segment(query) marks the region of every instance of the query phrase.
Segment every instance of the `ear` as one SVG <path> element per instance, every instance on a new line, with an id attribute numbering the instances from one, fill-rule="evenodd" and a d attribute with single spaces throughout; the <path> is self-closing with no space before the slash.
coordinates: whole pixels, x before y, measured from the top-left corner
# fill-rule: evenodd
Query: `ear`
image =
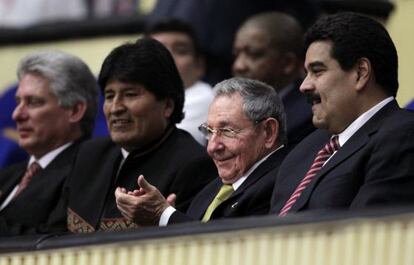
<path id="1" fill-rule="evenodd" d="M 372 68 L 370 62 L 367 58 L 363 57 L 358 60 L 355 67 L 356 75 L 356 89 L 357 91 L 361 91 L 366 85 L 371 77 Z"/>
<path id="2" fill-rule="evenodd" d="M 173 100 L 170 98 L 168 98 L 166 99 L 165 100 L 164 117 L 168 119 L 172 114 L 174 110 L 175 105 Z"/>
<path id="3" fill-rule="evenodd" d="M 69 119 L 70 122 L 75 123 L 79 122 L 83 117 L 86 111 L 87 107 L 86 103 L 82 102 L 80 102 L 78 103 L 68 111 Z"/>
<path id="4" fill-rule="evenodd" d="M 295 71 L 298 66 L 298 60 L 297 56 L 293 53 L 291 52 L 287 52 L 287 53 L 283 55 L 283 74 L 286 75 L 290 75 Z"/>
<path id="5" fill-rule="evenodd" d="M 267 148 L 271 148 L 275 145 L 277 141 L 277 137 L 279 130 L 279 122 L 274 118 L 268 118 L 264 121 L 262 121 L 264 127 L 265 143 L 265 147 Z"/>

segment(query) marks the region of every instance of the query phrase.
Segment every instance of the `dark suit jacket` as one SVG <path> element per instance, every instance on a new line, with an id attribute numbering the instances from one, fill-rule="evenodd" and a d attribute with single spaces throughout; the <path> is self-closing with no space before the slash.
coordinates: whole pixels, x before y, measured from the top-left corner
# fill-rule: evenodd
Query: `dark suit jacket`
<path id="1" fill-rule="evenodd" d="M 288 87 L 286 87 L 287 91 L 281 98 L 283 103 L 286 115 L 287 126 L 288 142 L 289 147 L 293 147 L 301 141 L 307 136 L 315 130 L 315 128 L 312 122 L 312 114 L 311 105 L 307 101 L 306 97 L 300 92 L 299 87 L 301 83 L 301 80 L 297 80 Z"/>
<path id="2" fill-rule="evenodd" d="M 357 209 L 375 206 L 384 206 L 398 204 L 414 203 L 414 113 L 399 108 L 396 101 L 392 101 L 378 112 L 350 138 L 322 168 L 298 199 L 289 212 L 293 213 L 308 210 Z M 324 130 L 317 130 L 303 141 L 287 156 L 280 169 L 272 197 L 272 213 L 278 213 L 289 198 L 310 167 L 317 153 L 328 141 L 331 135 Z"/>
<path id="3" fill-rule="evenodd" d="M 67 175 L 68 176 L 78 149 L 79 143 L 75 142 L 61 153 L 44 169 L 35 175 L 27 187 L 0 212 L 0 235 L 14 235 L 30 233 L 36 233 L 57 232 L 66 230 L 66 209 L 61 194 Z M 11 166 L 0 172 L 0 204 L 2 204 L 16 185 L 19 183 L 25 172 L 28 163 L 26 162 Z"/>
<path id="4" fill-rule="evenodd" d="M 177 197 L 176 205 L 181 209 L 185 210 L 194 196 L 200 190 L 218 174 L 213 162 L 208 156 L 205 148 L 198 144 L 190 134 L 174 127 L 171 133 L 163 140 L 143 149 L 132 152 L 125 161 L 117 179 L 115 177 L 122 157 L 120 148 L 108 138 L 93 140 L 84 143 L 79 152 L 68 189 L 69 208 L 68 223 L 69 230 L 73 232 L 91 232 L 99 229 L 106 230 L 118 230 L 136 226 L 134 224 L 125 220 L 116 208 L 114 192 L 116 187 L 124 187 L 129 190 L 137 189 L 137 177 L 142 173 L 148 182 L 157 187 L 163 195 L 167 196 L 171 193 L 176 193 Z"/>
<path id="5" fill-rule="evenodd" d="M 276 176 L 280 165 L 287 152 L 287 148 L 282 148 L 274 153 L 254 170 L 236 191 L 232 194 L 230 198 L 219 205 L 212 214 L 211 219 L 218 219 L 222 218 L 250 216 L 267 214 L 270 206 L 270 200 Z M 195 220 L 201 220 L 205 212 L 222 185 L 221 179 L 218 177 L 211 182 L 201 191 L 196 196 L 185 214 L 179 211 L 174 212 L 169 221 L 169 224 Z"/>

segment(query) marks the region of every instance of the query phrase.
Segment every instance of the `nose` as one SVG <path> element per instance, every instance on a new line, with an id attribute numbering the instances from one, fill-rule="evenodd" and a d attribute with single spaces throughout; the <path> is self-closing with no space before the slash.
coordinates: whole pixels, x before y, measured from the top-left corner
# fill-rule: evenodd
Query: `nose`
<path id="1" fill-rule="evenodd" d="M 311 78 L 310 76 L 309 78 L 309 74 L 307 74 L 302 82 L 302 83 L 299 88 L 302 93 L 310 92 L 310 91 L 314 90 L 314 84 Z"/>
<path id="2" fill-rule="evenodd" d="M 19 102 L 21 103 L 18 103 L 13 111 L 12 115 L 12 119 L 16 122 L 26 119 L 27 119 L 28 115 L 27 110 L 23 102 Z"/>
<path id="3" fill-rule="evenodd" d="M 232 67 L 232 71 L 234 76 L 244 76 L 244 75 L 247 71 L 248 68 L 247 65 L 245 57 L 242 53 L 239 53 L 235 58 Z"/>
<path id="4" fill-rule="evenodd" d="M 110 113 L 113 114 L 122 113 L 126 108 L 123 99 L 120 95 L 116 95 L 112 100 L 110 103 Z"/>
<path id="5" fill-rule="evenodd" d="M 225 146 L 224 145 L 222 141 L 219 139 L 221 139 L 215 132 L 214 135 L 213 133 L 208 141 L 207 150 L 207 151 L 210 155 L 214 153 L 215 152 L 223 150 Z"/>

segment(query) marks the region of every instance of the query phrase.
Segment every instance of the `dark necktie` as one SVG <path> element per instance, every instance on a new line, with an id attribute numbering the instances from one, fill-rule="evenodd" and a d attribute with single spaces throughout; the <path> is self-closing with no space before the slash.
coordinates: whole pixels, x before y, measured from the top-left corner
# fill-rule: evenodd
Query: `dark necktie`
<path id="1" fill-rule="evenodd" d="M 32 179 L 35 174 L 39 172 L 40 169 L 41 171 L 41 167 L 37 162 L 33 162 L 26 170 L 26 171 L 18 186 L 18 188 L 13 198 L 16 198 L 27 186 Z"/>
<path id="2" fill-rule="evenodd" d="M 339 149 L 340 145 L 339 146 L 338 136 L 333 136 L 330 140 L 318 153 L 310 168 L 293 193 L 289 199 L 280 211 L 279 216 L 285 216 L 300 196 L 303 191 L 314 178 L 322 168 L 324 164 L 328 159 L 335 151 Z"/>

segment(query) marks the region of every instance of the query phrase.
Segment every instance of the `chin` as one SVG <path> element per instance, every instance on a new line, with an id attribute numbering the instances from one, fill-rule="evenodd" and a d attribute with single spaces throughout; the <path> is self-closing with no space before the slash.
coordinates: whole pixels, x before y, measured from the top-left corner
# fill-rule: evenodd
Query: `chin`
<path id="1" fill-rule="evenodd" d="M 219 175 L 221 179 L 224 184 L 230 184 L 234 183 L 237 178 L 235 178 L 237 177 L 233 175 L 235 174 L 227 174 L 221 173 L 219 170 Z"/>

